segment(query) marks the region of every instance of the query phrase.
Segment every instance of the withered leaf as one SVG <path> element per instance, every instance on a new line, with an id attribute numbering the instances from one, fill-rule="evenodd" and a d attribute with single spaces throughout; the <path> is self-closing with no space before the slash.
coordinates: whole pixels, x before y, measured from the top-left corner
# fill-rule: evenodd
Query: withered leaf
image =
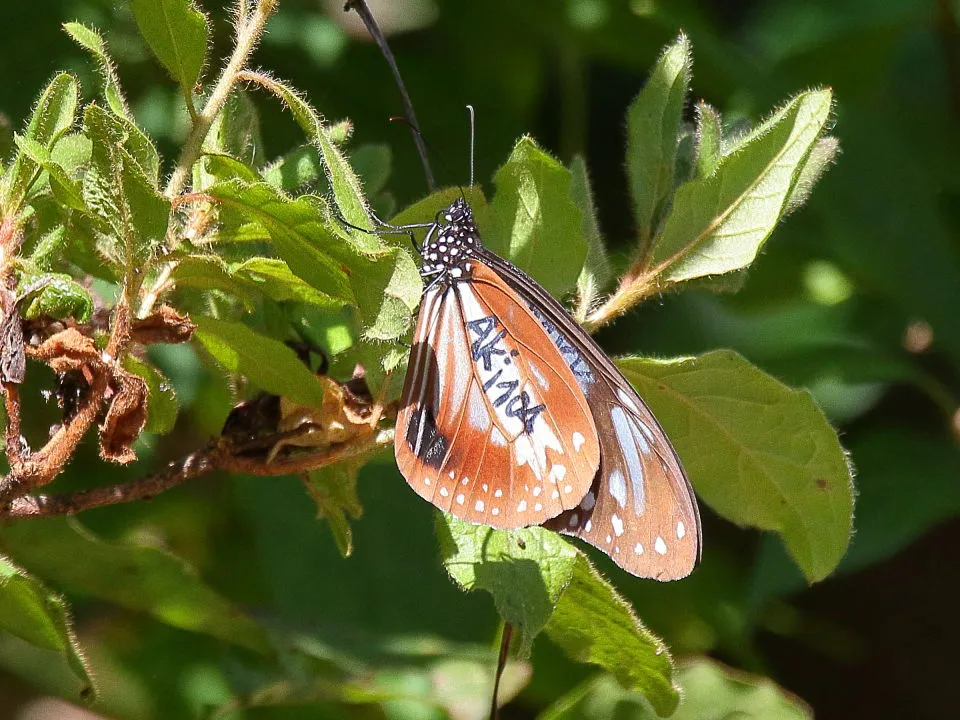
<path id="1" fill-rule="evenodd" d="M 158 343 L 175 344 L 189 341 L 196 329 L 196 325 L 192 323 L 187 315 L 181 315 L 172 308 L 164 305 L 159 307 L 155 312 L 145 318 L 135 320 L 132 325 L 133 338 L 137 342 L 145 345 Z"/>
<path id="2" fill-rule="evenodd" d="M 136 454 L 131 446 L 143 430 L 147 419 L 148 388 L 143 379 L 118 366 L 113 369 L 113 387 L 115 394 L 100 430 L 100 454 L 106 460 L 121 464 L 126 464 L 136 460 Z"/>

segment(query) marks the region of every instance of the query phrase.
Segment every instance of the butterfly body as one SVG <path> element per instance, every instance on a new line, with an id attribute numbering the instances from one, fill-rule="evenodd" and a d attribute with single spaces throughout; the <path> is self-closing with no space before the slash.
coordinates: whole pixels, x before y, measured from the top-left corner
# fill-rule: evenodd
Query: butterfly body
<path id="1" fill-rule="evenodd" d="M 634 574 L 665 580 L 688 575 L 700 555 L 700 523 L 696 502 L 677 455 L 650 411 L 609 359 L 554 298 L 525 273 L 483 247 L 469 205 L 461 197 L 439 214 L 420 248 L 425 286 L 397 423 L 395 452 L 400 470 L 415 491 L 437 507 L 468 521 L 500 528 L 516 528 L 539 524 L 583 539 L 607 553 L 620 566 Z"/>

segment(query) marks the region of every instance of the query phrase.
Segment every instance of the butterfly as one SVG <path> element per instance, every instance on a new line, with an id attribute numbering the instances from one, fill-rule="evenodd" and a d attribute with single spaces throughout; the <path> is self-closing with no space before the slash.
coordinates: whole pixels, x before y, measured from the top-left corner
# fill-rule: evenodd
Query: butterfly
<path id="1" fill-rule="evenodd" d="M 638 576 L 670 581 L 688 575 L 700 558 L 701 528 L 697 503 L 679 457 L 651 411 L 605 353 L 553 297 L 530 276 L 482 245 L 470 205 L 462 196 L 436 216 L 419 248 L 424 288 L 396 425 L 395 454 L 399 469 L 412 490 L 438 508 L 469 522 L 508 530 L 537 524 L 583 540 L 605 552 L 624 570 Z"/>

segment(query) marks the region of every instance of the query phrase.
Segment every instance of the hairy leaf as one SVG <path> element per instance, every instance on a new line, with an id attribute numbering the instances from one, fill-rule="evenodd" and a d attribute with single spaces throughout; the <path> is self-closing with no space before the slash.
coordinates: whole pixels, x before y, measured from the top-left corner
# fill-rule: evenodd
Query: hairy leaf
<path id="1" fill-rule="evenodd" d="M 627 141 L 626 158 L 640 251 L 646 252 L 658 229 L 665 206 L 673 191 L 675 166 L 685 99 L 689 89 L 691 66 L 690 42 L 685 35 L 680 34 L 673 44 L 666 48 L 657 62 L 645 87 L 631 104 L 627 114 Z"/>
<path id="2" fill-rule="evenodd" d="M 498 611 L 504 621 L 514 626 L 520 633 L 519 654 L 524 657 L 529 653 L 533 640 L 546 626 L 564 591 L 573 579 L 578 557 L 576 549 L 559 535 L 540 527 L 503 531 L 471 524 L 444 513 L 439 513 L 436 526 L 444 565 L 453 580 L 465 590 L 483 589 L 491 593 Z"/>
<path id="3" fill-rule="evenodd" d="M 478 226 L 484 242 L 493 251 L 510 260 L 529 273 L 554 295 L 559 296 L 574 287 L 582 270 L 588 249 L 583 233 L 581 214 L 571 194 L 571 174 L 563 165 L 543 151 L 529 138 L 522 138 L 515 147 L 506 163 L 495 174 L 497 191 L 488 216 L 491 226 Z"/>
<path id="4" fill-rule="evenodd" d="M 151 50 L 175 81 L 180 84 L 183 94 L 189 97 L 198 80 L 205 60 L 208 38 L 208 26 L 206 16 L 197 9 L 192 0 L 131 0 L 131 7 L 139 29 Z"/>
<path id="5" fill-rule="evenodd" d="M 730 351 L 716 351 L 694 358 L 664 361 L 623 359 L 616 364 L 657 415 L 678 451 L 698 495 L 718 513 L 737 523 L 778 532 L 809 581 L 821 580 L 834 570 L 846 551 L 852 530 L 853 492 L 851 469 L 835 432 L 807 392 L 790 389 Z"/>
<path id="6" fill-rule="evenodd" d="M 546 634 L 574 660 L 596 664 L 611 672 L 625 689 L 641 692 L 661 716 L 670 715 L 677 706 L 679 694 L 672 681 L 672 661 L 664 644 L 643 626 L 628 603 L 597 572 L 582 553 L 578 553 L 571 582 L 564 591 L 546 628 Z"/>

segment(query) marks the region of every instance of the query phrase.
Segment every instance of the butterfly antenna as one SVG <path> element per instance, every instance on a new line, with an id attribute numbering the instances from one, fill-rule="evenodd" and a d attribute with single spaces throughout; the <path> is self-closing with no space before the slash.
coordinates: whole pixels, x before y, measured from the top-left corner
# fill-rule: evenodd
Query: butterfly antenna
<path id="1" fill-rule="evenodd" d="M 475 155 L 475 110 L 473 106 L 469 104 L 465 106 L 468 110 L 470 118 L 470 154 L 469 177 L 469 186 L 472 188 L 474 184 L 474 171 L 475 167 L 474 163 Z"/>
<path id="2" fill-rule="evenodd" d="M 423 166 L 428 189 L 432 193 L 435 189 L 435 182 L 423 138 L 418 130 L 419 126 L 412 103 L 401 76 L 398 66 L 386 40 L 369 8 L 364 0 L 347 0 L 344 11 L 353 10 L 359 15 L 372 39 L 376 42 L 390 68 L 402 99 L 405 117 L 409 126 L 414 130 L 414 141 Z"/>

